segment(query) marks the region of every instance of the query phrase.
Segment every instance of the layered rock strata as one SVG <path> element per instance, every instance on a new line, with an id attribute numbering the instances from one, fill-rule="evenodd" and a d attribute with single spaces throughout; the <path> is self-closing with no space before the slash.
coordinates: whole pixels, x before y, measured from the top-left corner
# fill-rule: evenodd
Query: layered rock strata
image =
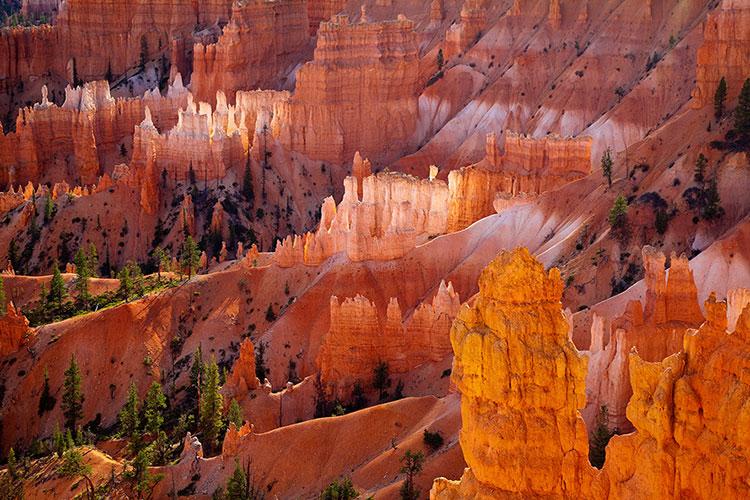
<path id="1" fill-rule="evenodd" d="M 12 302 L 8 302 L 7 307 L 0 302 L 0 307 L 5 308 L 4 314 L 0 316 L 0 358 L 1 358 L 18 351 L 24 345 L 27 336 L 30 332 L 29 326 L 29 322 L 21 312 L 14 306 Z"/>
<path id="2" fill-rule="evenodd" d="M 643 247 L 643 259 L 645 274 L 645 305 L 638 301 L 630 301 L 623 315 L 609 322 L 596 315 L 592 321 L 589 371 L 586 382 L 587 392 L 587 405 L 582 414 L 591 427 L 602 406 L 607 406 L 609 424 L 624 433 L 633 428 L 626 415 L 626 407 L 632 395 L 631 378 L 629 374 L 628 354 L 635 347 L 642 358 L 650 362 L 657 362 L 681 350 L 684 333 L 687 329 L 700 327 L 704 320 L 698 302 L 696 286 L 686 257 L 672 254 L 670 261 L 671 265 L 668 276 L 665 270 L 665 255 L 649 247 Z"/>
<path id="3" fill-rule="evenodd" d="M 306 0 L 245 0 L 233 3 L 231 20 L 215 44 L 196 44 L 193 53 L 193 68 L 191 87 L 196 99 L 212 103 L 219 89 L 232 98 L 238 90 L 275 87 L 280 76 L 287 72 L 294 63 L 292 56 L 297 55 L 307 48 L 309 41 L 309 28 Z"/>
<path id="4" fill-rule="evenodd" d="M 504 154 L 500 153 L 497 137 L 494 133 L 488 134 L 486 141 L 485 158 L 476 164 L 449 173 L 450 204 L 449 208 L 448 231 L 453 232 L 464 228 L 476 221 L 495 212 L 495 200 L 498 193 L 504 193 L 513 197 L 521 195 L 528 197 L 556 189 L 568 183 L 586 176 L 591 172 L 591 153 L 592 139 L 588 137 L 572 138 L 562 138 L 554 135 L 536 139 L 510 132 L 506 133 Z"/>
<path id="5" fill-rule="evenodd" d="M 409 320 L 404 323 L 397 299 L 392 298 L 387 305 L 385 318 L 382 319 L 375 304 L 360 295 L 340 301 L 336 296 L 330 298 L 330 328 L 324 337 L 317 362 L 322 383 L 328 398 L 350 403 L 355 384 L 359 384 L 363 391 L 370 392 L 374 369 L 379 362 L 387 362 L 391 376 L 403 375 L 422 363 L 440 361 L 451 353 L 448 332 L 460 306 L 460 300 L 450 283 L 441 282 L 438 292 L 431 302 L 425 302 L 418 306 Z"/>
<path id="6" fill-rule="evenodd" d="M 429 237 L 444 233 L 446 228 L 448 187 L 444 181 L 420 179 L 398 173 L 380 173 L 362 179 L 362 199 L 358 195 L 358 178 L 346 177 L 344 185 L 344 197 L 337 207 L 332 197 L 326 198 L 321 209 L 321 222 L 316 232 L 298 236 L 289 236 L 277 245 L 273 260 L 281 267 L 290 267 L 297 264 L 318 265 L 336 253 L 345 252 L 351 261 L 358 262 L 368 260 L 390 260 L 404 255 Z"/>
<path id="7" fill-rule="evenodd" d="M 693 107 L 698 108 L 713 104 L 716 90 L 722 77 L 727 81 L 727 99 L 731 102 L 739 93 L 745 80 L 749 77 L 750 59 L 750 0 L 723 0 L 718 8 L 709 14 L 704 26 L 704 38 L 702 46 L 698 49 L 697 56 L 696 86 L 693 92 Z"/>
<path id="8" fill-rule="evenodd" d="M 295 92 L 289 101 L 279 106 L 274 117 L 273 133 L 286 149 L 300 153 L 312 159 L 341 165 L 350 160 L 358 149 L 374 161 L 391 161 L 405 150 L 416 126 L 420 85 L 417 35 L 414 29 L 414 23 L 401 16 L 394 21 L 352 23 L 347 16 L 335 16 L 332 20 L 321 24 L 313 61 L 307 63 L 298 71 Z"/>

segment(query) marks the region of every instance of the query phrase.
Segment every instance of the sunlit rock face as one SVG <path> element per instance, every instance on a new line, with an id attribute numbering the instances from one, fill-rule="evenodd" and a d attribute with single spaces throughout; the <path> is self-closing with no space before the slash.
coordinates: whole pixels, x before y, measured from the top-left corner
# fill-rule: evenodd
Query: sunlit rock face
<path id="1" fill-rule="evenodd" d="M 313 159 L 341 165 L 351 159 L 358 150 L 375 161 L 392 160 L 405 152 L 416 125 L 418 111 L 417 98 L 420 87 L 417 35 L 413 22 L 401 16 L 392 21 L 352 23 L 347 16 L 336 16 L 330 21 L 321 23 L 314 59 L 299 69 L 294 96 L 277 109 L 274 118 L 274 134 L 287 149 L 299 152 Z"/>
<path id="2" fill-rule="evenodd" d="M 451 331 L 451 340 L 455 355 L 452 378 L 462 397 L 462 427 L 460 443 L 469 468 L 460 482 L 437 481 L 431 495 L 435 498 L 496 498 L 504 496 L 577 496 L 585 479 L 590 480 L 586 427 L 578 411 L 585 403 L 586 358 L 581 356 L 568 338 L 568 326 L 560 302 L 563 286 L 558 270 L 552 269 L 548 274 L 526 249 L 501 253 L 482 273 L 479 280 L 479 295 L 472 304 L 463 306 Z"/>

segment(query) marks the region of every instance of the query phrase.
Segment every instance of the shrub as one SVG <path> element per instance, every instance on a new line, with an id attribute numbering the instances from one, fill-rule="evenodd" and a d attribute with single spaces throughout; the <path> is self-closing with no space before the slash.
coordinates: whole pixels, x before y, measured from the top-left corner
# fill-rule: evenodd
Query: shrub
<path id="1" fill-rule="evenodd" d="M 439 431 L 435 432 L 431 432 L 426 429 L 424 431 L 423 438 L 424 444 L 428 447 L 433 451 L 439 449 L 444 443 L 444 439 Z"/>

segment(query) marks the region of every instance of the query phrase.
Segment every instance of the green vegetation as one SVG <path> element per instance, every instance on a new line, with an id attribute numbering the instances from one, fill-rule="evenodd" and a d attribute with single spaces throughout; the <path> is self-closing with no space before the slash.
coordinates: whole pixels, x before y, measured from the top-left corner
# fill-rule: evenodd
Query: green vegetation
<path id="1" fill-rule="evenodd" d="M 735 119 L 734 128 L 736 132 L 742 139 L 747 140 L 750 135 L 750 78 L 747 78 L 744 83 L 738 99 L 738 105 L 734 114 Z"/>
<path id="2" fill-rule="evenodd" d="M 616 199 L 609 213 L 608 220 L 611 227 L 613 236 L 621 240 L 625 239 L 627 232 L 628 220 L 627 218 L 628 204 L 626 199 L 620 194 Z"/>
<path id="3" fill-rule="evenodd" d="M 43 386 L 38 405 L 38 415 L 40 416 L 47 412 L 51 411 L 55 406 L 56 400 L 51 394 L 48 371 L 45 365 L 44 372 L 44 379 Z"/>
<path id="4" fill-rule="evenodd" d="M 602 173 L 603 177 L 607 180 L 609 188 L 612 186 L 612 173 L 613 161 L 610 148 L 607 148 L 603 154 L 601 160 L 601 165 Z"/>
<path id="5" fill-rule="evenodd" d="M 203 438 L 203 442 L 207 447 L 209 452 L 213 452 L 218 444 L 218 440 L 224 424 L 222 416 L 223 406 L 223 398 L 220 392 L 219 370 L 214 358 L 206 365 L 205 376 L 200 401 L 200 426 Z"/>
<path id="6" fill-rule="evenodd" d="M 228 424 L 234 424 L 237 429 L 238 429 L 244 425 L 244 419 L 241 408 L 237 402 L 236 399 L 232 399 L 229 409 L 227 418 Z"/>
<path id="7" fill-rule="evenodd" d="M 79 368 L 74 355 L 72 355 L 69 366 L 64 373 L 64 389 L 62 397 L 62 407 L 65 420 L 65 428 L 72 432 L 76 430 L 78 422 L 83 418 L 83 408 L 84 396 L 81 389 L 81 376 Z"/>
<path id="8" fill-rule="evenodd" d="M 426 429 L 424 430 L 423 439 L 425 445 L 429 447 L 432 451 L 436 451 L 438 449 L 443 445 L 444 441 L 442 436 L 439 431 L 435 432 L 431 432 Z"/>
<path id="9" fill-rule="evenodd" d="M 180 254 L 180 263 L 183 269 L 188 270 L 188 278 L 191 278 L 192 276 L 197 270 L 200 259 L 200 251 L 192 236 L 188 235 L 183 244 Z"/>
<path id="10" fill-rule="evenodd" d="M 721 119 L 724 114 L 725 108 L 725 103 L 727 95 L 727 84 L 725 79 L 723 75 L 717 87 L 714 97 L 714 103 L 715 117 L 717 121 Z"/>
<path id="11" fill-rule="evenodd" d="M 701 153 L 700 153 L 696 161 L 694 172 L 694 178 L 695 182 L 699 183 L 703 183 L 705 180 L 705 173 L 706 167 L 708 162 L 706 157 Z"/>
<path id="12" fill-rule="evenodd" d="M 354 487 L 350 478 L 344 477 L 346 478 L 336 479 L 323 490 L 319 496 L 320 500 L 354 500 L 359 496 L 359 492 Z"/>
<path id="13" fill-rule="evenodd" d="M 415 484 L 415 479 L 422 470 L 424 463 L 424 454 L 421 452 L 414 452 L 407 450 L 400 460 L 402 464 L 400 472 L 407 475 L 400 489 L 400 498 L 403 500 L 418 500 L 420 496 L 420 491 Z"/>

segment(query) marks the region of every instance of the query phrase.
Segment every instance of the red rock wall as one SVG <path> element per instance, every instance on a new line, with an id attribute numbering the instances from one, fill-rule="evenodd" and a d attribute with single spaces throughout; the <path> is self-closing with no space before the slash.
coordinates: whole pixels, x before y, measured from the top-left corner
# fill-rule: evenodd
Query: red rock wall
<path id="1" fill-rule="evenodd" d="M 376 162 L 395 158 L 404 151 L 416 126 L 417 112 L 417 96 L 420 89 L 417 36 L 412 22 L 402 17 L 395 21 L 351 24 L 347 16 L 340 16 L 320 26 L 314 60 L 305 64 L 298 72 L 295 92 L 289 102 L 280 104 L 274 117 L 273 133 L 287 149 L 304 154 L 312 159 L 339 164 L 350 161 L 357 149 Z"/>
<path id="2" fill-rule="evenodd" d="M 309 25 L 305 0 L 279 0 L 270 2 L 262 0 L 252 0 L 247 2 L 233 4 L 231 22 L 225 27 L 217 43 L 208 45 L 196 44 L 194 48 L 193 72 L 191 82 L 193 92 L 198 100 L 213 103 L 217 91 L 221 90 L 231 97 L 239 90 L 264 89 L 275 87 L 280 76 L 288 70 L 293 63 L 292 56 L 306 49 L 309 42 Z"/>
<path id="3" fill-rule="evenodd" d="M 359 383 L 365 392 L 372 393 L 373 368 L 381 361 L 388 363 L 390 375 L 397 377 L 426 362 L 442 360 L 451 353 L 448 332 L 460 306 L 460 301 L 451 284 L 442 283 L 431 303 L 423 303 L 415 311 L 410 321 L 403 323 L 401 310 L 396 299 L 392 298 L 387 306 L 385 318 L 381 320 L 376 305 L 360 295 L 340 302 L 337 297 L 331 297 L 330 310 L 330 328 L 323 340 L 318 360 L 321 381 L 329 398 L 349 403 L 355 383 Z"/>
<path id="4" fill-rule="evenodd" d="M 339 13 L 346 5 L 346 0 L 308 0 L 307 5 L 309 24 L 309 32 L 311 36 L 317 33 L 319 26 L 322 21 L 327 21 L 335 14 Z"/>
<path id="5" fill-rule="evenodd" d="M 750 75 L 750 0 L 723 0 L 721 4 L 714 12 L 710 13 L 705 23 L 703 45 L 698 49 L 697 62 L 696 87 L 693 92 L 693 106 L 697 108 L 713 104 L 714 95 L 722 76 L 727 80 L 728 101 L 734 99 L 739 93 L 744 82 Z"/>

